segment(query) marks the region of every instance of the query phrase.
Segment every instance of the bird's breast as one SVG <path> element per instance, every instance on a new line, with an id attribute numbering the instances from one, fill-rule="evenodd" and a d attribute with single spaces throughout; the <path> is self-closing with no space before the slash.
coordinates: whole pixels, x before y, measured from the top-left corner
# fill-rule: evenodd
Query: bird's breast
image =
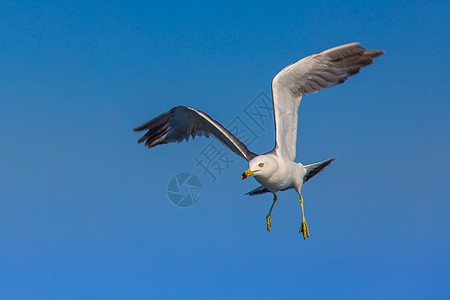
<path id="1" fill-rule="evenodd" d="M 274 192 L 281 190 L 283 190 L 294 187 L 299 176 L 296 163 L 290 164 L 281 165 L 276 172 L 274 172 L 272 176 L 264 178 L 264 177 L 255 176 L 255 178 L 259 183 L 263 185 L 271 191 Z"/>

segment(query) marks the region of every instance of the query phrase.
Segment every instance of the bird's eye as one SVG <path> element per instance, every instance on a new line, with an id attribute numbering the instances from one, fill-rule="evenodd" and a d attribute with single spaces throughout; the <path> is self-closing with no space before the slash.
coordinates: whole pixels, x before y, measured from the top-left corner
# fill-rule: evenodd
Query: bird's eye
<path id="1" fill-rule="evenodd" d="M 264 165 L 264 163 L 260 163 L 258 166 L 262 168 Z"/>

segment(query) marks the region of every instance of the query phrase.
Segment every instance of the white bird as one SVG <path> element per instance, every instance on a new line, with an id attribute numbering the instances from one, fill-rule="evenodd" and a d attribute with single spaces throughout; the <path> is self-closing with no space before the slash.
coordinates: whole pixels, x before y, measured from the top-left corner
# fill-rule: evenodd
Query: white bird
<path id="1" fill-rule="evenodd" d="M 274 77 L 272 83 L 273 105 L 275 118 L 276 142 L 274 149 L 262 155 L 258 155 L 252 152 L 237 138 L 220 124 L 203 112 L 184 106 L 177 106 L 133 130 L 137 131 L 148 130 L 146 134 L 137 141 L 144 142 L 150 148 L 158 145 L 188 140 L 190 136 L 213 136 L 232 151 L 248 161 L 249 167 L 242 175 L 241 179 L 253 176 L 262 185 L 246 194 L 253 195 L 269 192 L 273 193 L 273 203 L 266 217 L 267 231 L 271 231 L 271 212 L 277 200 L 276 192 L 294 188 L 299 196 L 302 212 L 302 223 L 299 232 L 303 234 L 304 239 L 309 236 L 309 231 L 304 214 L 303 199 L 301 192 L 303 184 L 316 175 L 335 160 L 334 158 L 308 165 L 294 162 L 296 155 L 296 146 L 299 104 L 303 96 L 345 82 L 348 77 L 358 73 L 362 67 L 372 64 L 374 58 L 385 53 L 381 50 L 366 50 L 357 43 L 351 43 L 327 50 L 304 58 L 297 62 L 286 67 Z"/>

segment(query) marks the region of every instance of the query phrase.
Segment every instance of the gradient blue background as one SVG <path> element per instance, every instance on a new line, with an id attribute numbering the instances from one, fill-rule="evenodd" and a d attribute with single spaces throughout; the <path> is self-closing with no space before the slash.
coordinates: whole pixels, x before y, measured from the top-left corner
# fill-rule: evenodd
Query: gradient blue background
<path id="1" fill-rule="evenodd" d="M 289 298 L 442 299 L 450 297 L 449 161 L 450 157 L 449 123 L 450 13 L 448 1 L 305 1 L 266 3 L 161 3 L 118 1 L 4 1 L 0 3 L 0 299 L 138 299 L 161 298 Z M 355 40 L 370 49 L 384 49 L 387 54 L 343 85 L 304 98 L 300 108 L 297 160 L 307 164 L 338 155 L 338 161 L 304 187 L 305 210 L 312 237 L 305 242 L 298 232 L 302 214 L 294 191 L 281 193 L 273 214 L 272 232 L 266 232 L 265 217 L 271 203 L 271 195 L 249 198 L 242 195 L 258 184 L 252 179 L 241 182 L 240 175 L 248 165 L 237 157 L 226 173 L 213 184 L 194 164 L 193 158 L 209 141 L 203 138 L 191 143 L 168 145 L 149 150 L 135 143 L 139 136 L 131 129 L 180 103 L 205 111 L 221 122 L 228 123 L 261 91 L 270 95 L 270 81 L 284 66 L 312 53 Z M 203 183 L 203 194 L 197 205 L 188 209 L 177 209 L 167 199 L 166 184 L 178 172 L 194 172 Z M 275 139 L 272 129 L 251 146 L 259 154 L 272 148 Z"/>

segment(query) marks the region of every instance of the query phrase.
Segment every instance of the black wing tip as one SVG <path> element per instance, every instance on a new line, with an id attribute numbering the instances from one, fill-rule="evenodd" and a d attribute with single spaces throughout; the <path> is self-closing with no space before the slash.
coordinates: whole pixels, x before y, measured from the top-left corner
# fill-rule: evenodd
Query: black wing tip
<path id="1" fill-rule="evenodd" d="M 156 118 L 149 121 L 144 124 L 141 125 L 134 128 L 133 131 L 136 132 L 147 130 L 151 128 L 151 124 L 159 117 Z"/>
<path id="2" fill-rule="evenodd" d="M 145 146 L 146 146 L 149 148 L 154 147 L 149 145 L 153 142 L 152 141 L 150 137 L 151 135 L 151 130 L 147 130 L 149 131 L 141 137 L 137 142 L 137 144 L 141 144 L 141 143 L 145 142 Z M 149 129 L 147 125 L 147 127 L 145 126 L 147 124 L 142 125 L 133 129 L 134 132 L 137 132 Z"/>
<path id="3" fill-rule="evenodd" d="M 146 129 L 141 127 L 143 126 L 141 126 L 133 128 L 133 131 L 136 132 L 142 131 Z"/>
<path id="4" fill-rule="evenodd" d="M 372 58 L 378 57 L 385 54 L 385 51 L 383 50 L 368 50 L 363 47 L 360 42 L 354 42 L 356 43 L 352 43 L 348 44 L 351 45 L 353 44 L 354 46 L 362 48 L 364 54 Z"/>
<path id="5" fill-rule="evenodd" d="M 364 51 L 365 55 L 366 55 L 372 58 L 375 58 L 385 54 L 385 51 L 383 50 L 366 50 Z"/>
<path id="6" fill-rule="evenodd" d="M 138 140 L 137 143 L 140 144 L 145 142 L 144 146 L 148 148 L 149 148 L 149 149 L 161 144 L 165 144 L 163 143 L 154 143 L 154 140 L 152 140 L 144 136 Z"/>
<path id="7" fill-rule="evenodd" d="M 145 141 L 146 139 L 146 137 L 144 136 L 140 138 L 137 142 L 139 144 Z"/>

